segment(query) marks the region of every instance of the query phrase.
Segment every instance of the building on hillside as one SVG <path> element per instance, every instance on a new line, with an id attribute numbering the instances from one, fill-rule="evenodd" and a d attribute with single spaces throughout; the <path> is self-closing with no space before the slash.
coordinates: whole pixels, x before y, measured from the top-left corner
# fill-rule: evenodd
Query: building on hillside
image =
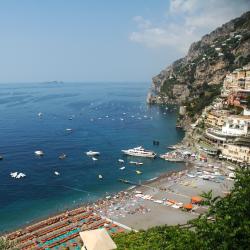
<path id="1" fill-rule="evenodd" d="M 229 94 L 226 101 L 227 105 L 231 105 L 233 106 L 245 108 L 246 104 L 246 100 L 249 95 L 250 97 L 250 88 L 249 90 L 245 90 L 241 89 L 240 90 L 234 91 Z"/>
<path id="2" fill-rule="evenodd" d="M 217 111 L 214 110 L 207 113 L 204 122 L 206 127 L 212 127 L 219 128 L 221 129 L 224 124 L 228 114 L 228 111 L 221 110 L 217 110 Z"/>
<path id="3" fill-rule="evenodd" d="M 249 135 L 250 127 L 250 116 L 230 116 L 226 118 L 224 123 L 221 129 L 211 128 L 209 128 L 205 131 L 204 136 L 204 140 L 219 147 L 224 144 L 229 142 L 232 143 L 240 137 L 246 137 Z"/>
<path id="4" fill-rule="evenodd" d="M 223 92 L 222 90 L 223 95 L 227 95 L 228 94 L 232 91 L 237 91 L 241 89 L 250 90 L 250 65 L 247 65 L 243 67 L 244 68 L 234 70 L 232 73 L 226 75 L 223 85 Z"/>
<path id="5" fill-rule="evenodd" d="M 221 153 L 220 157 L 225 159 L 239 163 L 245 163 L 249 165 L 250 163 L 250 148 L 249 146 L 245 146 L 230 144 L 224 144 L 221 148 Z"/>
<path id="6" fill-rule="evenodd" d="M 225 122 L 223 126 L 222 127 L 222 131 L 221 129 L 222 134 L 233 136 L 245 136 L 248 134 L 250 127 L 250 116 L 240 116 L 234 115 L 236 116 L 231 116 L 227 117 Z"/>

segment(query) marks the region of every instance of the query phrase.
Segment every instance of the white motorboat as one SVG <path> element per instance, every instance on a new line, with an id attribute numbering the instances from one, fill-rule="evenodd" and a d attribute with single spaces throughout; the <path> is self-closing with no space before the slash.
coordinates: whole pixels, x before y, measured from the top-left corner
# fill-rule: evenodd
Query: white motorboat
<path id="1" fill-rule="evenodd" d="M 60 175 L 60 173 L 56 171 L 53 173 L 58 176 Z"/>
<path id="2" fill-rule="evenodd" d="M 85 155 L 90 156 L 99 156 L 100 154 L 100 152 L 92 151 L 91 150 L 85 153 L 87 154 Z"/>
<path id="3" fill-rule="evenodd" d="M 34 152 L 37 156 L 43 156 L 44 154 L 45 153 L 41 150 L 38 150 Z"/>
<path id="4" fill-rule="evenodd" d="M 124 170 L 125 168 L 126 167 L 121 167 L 120 170 Z"/>
<path id="5" fill-rule="evenodd" d="M 98 159 L 94 157 L 92 157 L 93 162 L 94 161 L 97 161 Z"/>
<path id="6" fill-rule="evenodd" d="M 143 165 L 143 162 L 130 161 L 129 163 L 132 164 L 134 164 L 138 166 L 139 165 Z"/>
<path id="7" fill-rule="evenodd" d="M 122 159 L 118 159 L 119 164 L 120 163 L 124 163 L 124 160 Z"/>
<path id="8" fill-rule="evenodd" d="M 99 174 L 98 177 L 99 179 L 103 179 L 103 176 Z"/>
<path id="9" fill-rule="evenodd" d="M 40 117 L 44 114 L 41 112 L 39 112 L 38 115 Z"/>
<path id="10" fill-rule="evenodd" d="M 10 175 L 11 177 L 16 178 L 16 177 L 18 174 L 18 172 L 11 172 Z"/>
<path id="11" fill-rule="evenodd" d="M 66 128 L 67 133 L 68 132 L 72 132 L 72 129 L 70 128 Z"/>
<path id="12" fill-rule="evenodd" d="M 22 178 L 26 176 L 24 173 L 19 173 L 16 177 L 17 179 Z"/>
<path id="13" fill-rule="evenodd" d="M 62 160 L 63 160 L 68 156 L 64 153 L 62 153 L 58 158 Z"/>
<path id="14" fill-rule="evenodd" d="M 156 155 L 153 151 L 145 150 L 141 145 L 140 147 L 136 147 L 132 149 L 124 150 L 122 150 L 123 153 L 127 155 L 134 156 L 142 157 L 155 158 L 156 156 Z"/>

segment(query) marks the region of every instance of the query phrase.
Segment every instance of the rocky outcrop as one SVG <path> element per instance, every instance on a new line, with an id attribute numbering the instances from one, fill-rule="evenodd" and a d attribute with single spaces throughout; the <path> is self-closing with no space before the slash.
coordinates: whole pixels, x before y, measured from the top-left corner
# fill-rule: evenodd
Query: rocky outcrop
<path id="1" fill-rule="evenodd" d="M 209 34 L 203 36 L 201 40 L 192 44 L 189 49 L 188 53 L 185 57 L 178 60 L 165 69 L 160 72 L 157 76 L 153 77 L 152 82 L 151 94 L 148 102 L 179 104 L 183 103 L 186 100 L 192 98 L 193 92 L 198 86 L 205 84 L 213 85 L 214 84 L 220 84 L 223 80 L 226 74 L 236 68 L 241 67 L 250 62 L 250 12 L 245 12 L 241 17 L 234 19 L 218 28 Z"/>

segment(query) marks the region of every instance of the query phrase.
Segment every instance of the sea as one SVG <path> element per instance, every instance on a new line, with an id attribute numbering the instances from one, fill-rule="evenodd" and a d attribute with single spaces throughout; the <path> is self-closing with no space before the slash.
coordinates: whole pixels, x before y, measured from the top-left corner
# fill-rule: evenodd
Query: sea
<path id="1" fill-rule="evenodd" d="M 94 201 L 130 187 L 129 185 L 119 182 L 118 179 L 125 179 L 137 183 L 156 177 L 165 172 L 182 169 L 183 165 L 165 161 L 159 158 L 151 159 L 131 157 L 123 155 L 121 150 L 141 146 L 160 154 L 168 151 L 167 147 L 182 140 L 184 133 L 175 128 L 177 110 L 173 107 L 161 106 L 148 106 L 145 101 L 150 84 L 146 83 L 108 82 L 92 83 L 73 83 L 51 82 L 48 83 L 22 83 L 0 84 L 0 153 L 4 158 L 0 163 L 0 229 L 1 233 L 19 228 L 32 222 L 63 210 L 72 208 L 84 203 Z M 99 151 L 100 155 L 96 161 L 86 155 L 88 150 Z M 17 179 L 10 176 L 12 172 L 25 173 L 25 177 Z M 43 157 L 37 157 L 33 152 L 37 150 L 41 150 L 45 153 Z M 131 165 L 128 161 L 139 161 L 145 163 L 141 166 Z M 117 160 L 123 158 L 125 169 L 121 170 L 122 164 Z M 63 160 L 57 158 L 63 153 L 68 156 Z M 153 140 L 159 140 L 159 145 L 153 145 Z M 139 170 L 143 173 L 138 175 L 135 170 Z M 102 175 L 103 179 L 99 179 L 97 175 Z M 56 170 L 60 175 L 55 175 Z"/>

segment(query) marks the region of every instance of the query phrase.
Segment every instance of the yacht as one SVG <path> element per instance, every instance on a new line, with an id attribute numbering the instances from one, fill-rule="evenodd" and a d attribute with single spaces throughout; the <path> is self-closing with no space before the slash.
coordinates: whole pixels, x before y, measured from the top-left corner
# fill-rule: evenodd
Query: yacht
<path id="1" fill-rule="evenodd" d="M 56 171 L 53 173 L 58 176 L 60 175 L 60 173 Z"/>
<path id="2" fill-rule="evenodd" d="M 103 176 L 99 174 L 98 177 L 99 179 L 103 179 Z"/>
<path id="3" fill-rule="evenodd" d="M 100 152 L 92 151 L 91 150 L 85 153 L 87 154 L 85 155 L 90 156 L 96 156 L 100 155 Z"/>
<path id="4" fill-rule="evenodd" d="M 136 147 L 132 149 L 124 150 L 122 150 L 123 153 L 127 155 L 134 156 L 142 157 L 155 158 L 156 156 L 156 155 L 153 151 L 145 150 L 141 145 L 140 147 Z"/>
<path id="5" fill-rule="evenodd" d="M 120 170 L 124 170 L 126 168 L 124 166 L 120 168 Z"/>

